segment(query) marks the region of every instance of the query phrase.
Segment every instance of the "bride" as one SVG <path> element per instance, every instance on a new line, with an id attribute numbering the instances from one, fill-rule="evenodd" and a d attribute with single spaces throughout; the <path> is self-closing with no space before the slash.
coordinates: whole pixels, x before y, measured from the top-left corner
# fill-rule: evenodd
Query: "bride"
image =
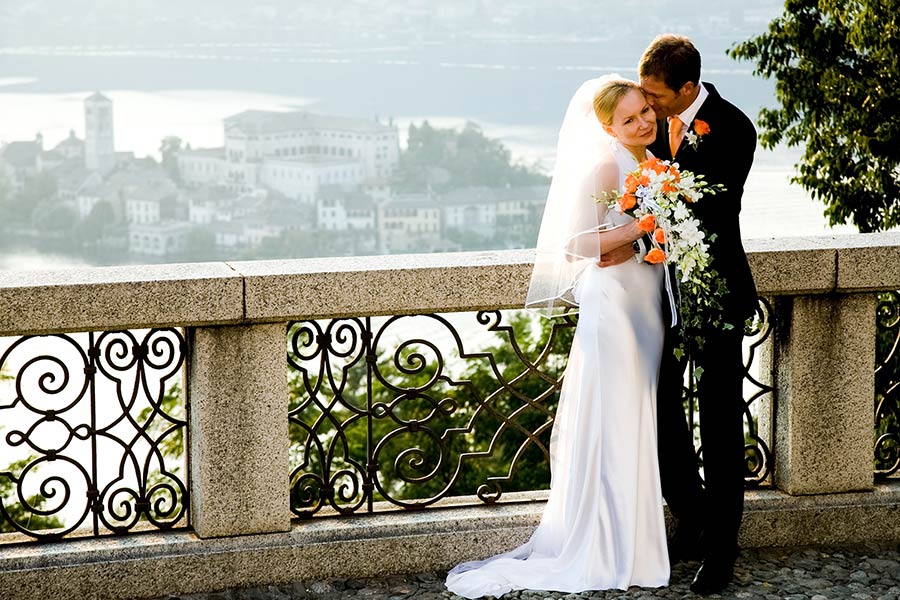
<path id="1" fill-rule="evenodd" d="M 575 92 L 561 128 L 555 169 L 539 235 L 536 259 L 526 305 L 548 311 L 564 307 L 578 307 L 579 315 L 551 437 L 551 490 L 541 521 L 530 540 L 513 551 L 480 561 L 461 564 L 450 571 L 445 585 L 452 592 L 472 599 L 486 595 L 498 596 L 516 589 L 551 590 L 567 593 L 638 586 L 659 587 L 667 585 L 670 573 L 658 466 L 656 428 L 656 388 L 664 334 L 662 314 L 663 266 L 636 260 L 601 269 L 598 264 L 601 253 L 637 242 L 644 234 L 637 221 L 596 201 L 603 193 L 623 188 L 625 176 L 648 156 L 646 148 L 656 137 L 656 117 L 636 83 L 613 75 L 587 81 Z"/>

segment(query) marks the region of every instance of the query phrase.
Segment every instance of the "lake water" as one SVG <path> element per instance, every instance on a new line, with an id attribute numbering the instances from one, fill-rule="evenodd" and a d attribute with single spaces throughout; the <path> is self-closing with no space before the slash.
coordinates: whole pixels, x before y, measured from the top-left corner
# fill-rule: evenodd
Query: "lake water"
<path id="1" fill-rule="evenodd" d="M 41 131 L 47 148 L 65 138 L 71 129 L 84 136 L 83 98 L 100 90 L 114 101 L 116 150 L 135 152 L 137 156 L 157 155 L 162 137 L 175 134 L 196 148 L 223 144 L 222 119 L 246 109 L 285 110 L 304 108 L 320 113 L 393 120 L 401 129 L 401 145 L 408 124 L 426 119 L 437 126 L 458 126 L 470 119 L 480 124 L 487 135 L 502 140 L 517 160 L 551 170 L 558 127 L 570 95 L 583 80 L 609 71 L 636 78 L 635 64 L 644 42 L 638 39 L 631 46 L 595 39 L 544 42 L 527 39 L 487 41 L 444 41 L 348 45 L 190 43 L 165 45 L 0 47 L 0 141 L 29 140 Z M 789 180 L 801 151 L 780 147 L 772 151 L 759 150 L 747 184 L 742 217 L 743 235 L 748 238 L 834 233 L 827 226 L 820 206 Z M 752 76 L 750 66 L 729 60 L 723 53 L 734 40 L 711 37 L 697 41 L 704 58 L 704 77 L 754 119 L 762 107 L 775 105 L 772 83 Z"/>

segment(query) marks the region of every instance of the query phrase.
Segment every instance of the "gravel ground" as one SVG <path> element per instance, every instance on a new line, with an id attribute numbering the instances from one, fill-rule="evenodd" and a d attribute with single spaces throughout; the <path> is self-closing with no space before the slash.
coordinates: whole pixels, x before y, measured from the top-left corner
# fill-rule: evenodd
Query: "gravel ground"
<path id="1" fill-rule="evenodd" d="M 791 548 L 742 550 L 735 568 L 735 581 L 721 594 L 707 597 L 749 600 L 896 600 L 900 595 L 900 555 L 896 546 L 871 545 L 845 548 Z M 460 598 L 446 591 L 443 584 L 445 572 L 430 572 L 411 575 L 372 579 L 299 582 L 293 585 L 242 589 L 210 594 L 162 597 L 157 600 L 395 600 L 408 599 L 439 600 Z M 513 592 L 503 598 L 525 600 L 550 599 L 598 599 L 602 600 L 652 598 L 678 599 L 696 597 L 688 589 L 698 562 L 679 563 L 673 567 L 670 587 L 662 589 L 633 588 L 627 591 L 586 592 L 578 594 L 526 591 Z"/>

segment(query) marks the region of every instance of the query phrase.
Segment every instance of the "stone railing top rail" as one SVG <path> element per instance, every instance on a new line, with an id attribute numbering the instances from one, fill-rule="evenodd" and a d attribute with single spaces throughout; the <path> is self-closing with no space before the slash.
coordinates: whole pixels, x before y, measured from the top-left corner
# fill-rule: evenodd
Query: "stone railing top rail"
<path id="1" fill-rule="evenodd" d="M 57 271 L 0 271 L 0 335 L 11 335 L 168 326 L 196 326 L 287 321 L 291 319 L 508 308 L 522 307 L 531 272 L 534 250 L 376 256 L 92 268 Z M 760 295 L 796 295 L 900 289 L 900 232 L 745 241 L 745 245 Z"/>

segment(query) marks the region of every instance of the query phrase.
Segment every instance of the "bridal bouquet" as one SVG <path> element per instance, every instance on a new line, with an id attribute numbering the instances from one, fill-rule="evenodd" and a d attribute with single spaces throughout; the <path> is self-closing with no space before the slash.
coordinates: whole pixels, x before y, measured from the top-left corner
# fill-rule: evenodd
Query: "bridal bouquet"
<path id="1" fill-rule="evenodd" d="M 691 342 L 698 347 L 702 347 L 703 340 L 699 333 L 700 326 L 709 324 L 722 329 L 732 329 L 733 325 L 723 322 L 720 299 L 726 291 L 725 283 L 710 266 L 709 242 L 715 241 L 715 235 L 708 237 L 692 214 L 688 205 L 724 189 L 722 185 L 711 185 L 704 181 L 702 176 L 679 170 L 677 163 L 651 158 L 640 163 L 637 168 L 626 176 L 624 190 L 613 192 L 599 199 L 611 208 L 640 220 L 642 224 L 656 222 L 650 237 L 652 247 L 643 259 L 648 262 L 673 264 L 675 268 L 680 300 L 677 309 L 680 319 L 683 343 L 674 351 L 679 358 L 685 353 L 684 342 Z M 671 284 L 667 278 L 668 290 L 672 294 Z"/>

